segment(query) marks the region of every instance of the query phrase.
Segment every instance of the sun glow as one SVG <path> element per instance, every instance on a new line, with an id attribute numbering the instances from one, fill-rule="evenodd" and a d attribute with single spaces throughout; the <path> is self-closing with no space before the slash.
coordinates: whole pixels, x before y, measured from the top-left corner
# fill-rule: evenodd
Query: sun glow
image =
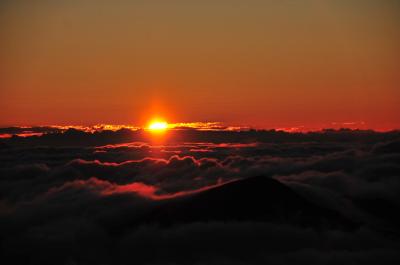
<path id="1" fill-rule="evenodd" d="M 153 121 L 153 123 L 152 121 L 148 127 L 149 130 L 154 131 L 165 131 L 168 127 L 168 123 L 164 121 Z"/>

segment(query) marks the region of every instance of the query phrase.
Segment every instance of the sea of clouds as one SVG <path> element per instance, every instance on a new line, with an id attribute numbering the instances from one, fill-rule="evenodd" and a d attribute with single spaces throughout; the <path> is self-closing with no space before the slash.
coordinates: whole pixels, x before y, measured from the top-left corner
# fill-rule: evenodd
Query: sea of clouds
<path id="1" fill-rule="evenodd" d="M 400 174 L 400 142 L 397 134 L 392 134 L 380 141 L 360 139 L 356 135 L 348 141 L 338 141 L 322 136 L 311 141 L 294 139 L 286 141 L 244 141 L 228 142 L 214 141 L 212 137 L 206 142 L 156 143 L 136 142 L 95 145 L 52 144 L 30 143 L 25 139 L 2 140 L 0 147 L 0 211 L 1 257 L 10 264 L 267 264 L 395 264 L 400 262 L 399 248 Z M 189 196 L 234 180 L 249 178 L 255 176 L 273 178 L 316 205 L 336 211 L 359 225 L 352 231 L 329 229 L 322 231 L 310 227 L 245 220 L 195 222 L 169 226 L 160 225 L 156 223 L 135 225 L 135 218 L 152 207 L 172 198 Z M 53 138 L 65 139 L 64 133 L 57 133 Z"/>

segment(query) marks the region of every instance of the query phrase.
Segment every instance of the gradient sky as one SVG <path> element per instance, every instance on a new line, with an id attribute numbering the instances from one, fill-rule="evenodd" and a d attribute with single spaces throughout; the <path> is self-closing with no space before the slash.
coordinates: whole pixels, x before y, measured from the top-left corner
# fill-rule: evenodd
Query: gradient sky
<path id="1" fill-rule="evenodd" d="M 325 126 L 335 122 L 365 122 L 366 127 L 375 129 L 400 128 L 400 1 L 365 0 L 253 1 L 214 0 L 192 1 L 99 1 L 44 1 L 0 1 L 0 125 L 10 125 L 123 123 L 142 124 L 155 115 L 172 122 L 215 121 L 266 128 L 288 126 Z"/>

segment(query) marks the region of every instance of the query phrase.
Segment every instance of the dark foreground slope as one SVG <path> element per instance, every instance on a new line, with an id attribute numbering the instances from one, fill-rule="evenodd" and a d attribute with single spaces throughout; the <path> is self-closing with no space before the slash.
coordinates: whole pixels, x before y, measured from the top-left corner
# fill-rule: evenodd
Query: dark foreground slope
<path id="1" fill-rule="evenodd" d="M 355 224 L 338 213 L 332 210 L 320 207 L 304 198 L 285 185 L 271 178 L 260 176 L 235 181 L 189 196 L 172 199 L 158 206 L 156 210 L 146 217 L 146 222 L 152 222 L 170 225 L 181 223 L 221 221 L 257 221 L 264 222 L 283 223 L 308 227 L 320 228 L 324 227 L 348 229 L 355 226 Z"/>

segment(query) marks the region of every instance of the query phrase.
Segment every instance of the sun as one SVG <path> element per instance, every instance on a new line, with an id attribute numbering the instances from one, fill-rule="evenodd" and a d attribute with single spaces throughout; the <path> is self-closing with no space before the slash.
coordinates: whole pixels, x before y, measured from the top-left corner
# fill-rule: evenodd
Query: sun
<path id="1" fill-rule="evenodd" d="M 148 127 L 149 130 L 157 132 L 164 131 L 168 128 L 168 123 L 164 121 L 153 121 L 153 123 L 152 121 Z"/>

